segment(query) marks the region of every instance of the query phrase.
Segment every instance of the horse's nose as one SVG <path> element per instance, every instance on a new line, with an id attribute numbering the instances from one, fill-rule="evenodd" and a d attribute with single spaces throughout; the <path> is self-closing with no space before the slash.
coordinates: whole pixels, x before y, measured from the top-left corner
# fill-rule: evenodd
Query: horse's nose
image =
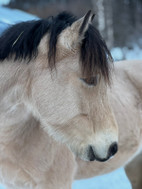
<path id="1" fill-rule="evenodd" d="M 118 149 L 118 146 L 116 142 L 114 142 L 114 144 L 113 142 L 109 148 L 108 154 L 108 158 L 112 157 L 113 156 L 117 153 Z"/>
<path id="2" fill-rule="evenodd" d="M 90 161 L 92 161 L 96 160 L 102 162 L 109 160 L 108 159 L 116 154 L 118 150 L 118 146 L 116 142 L 115 142 L 111 144 L 109 148 L 108 152 L 105 158 L 101 158 L 96 152 L 95 147 L 90 145 L 88 151 L 88 157 Z"/>
<path id="3" fill-rule="evenodd" d="M 110 158 L 106 157 L 108 158 L 101 158 L 95 154 L 95 148 L 93 146 L 89 146 L 88 156 L 90 161 L 94 161 L 94 160 L 102 162 L 106 161 Z"/>

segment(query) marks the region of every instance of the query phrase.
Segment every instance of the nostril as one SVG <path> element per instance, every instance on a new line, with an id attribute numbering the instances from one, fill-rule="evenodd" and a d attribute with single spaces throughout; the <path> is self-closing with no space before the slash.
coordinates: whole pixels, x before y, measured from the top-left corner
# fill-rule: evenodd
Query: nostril
<path id="1" fill-rule="evenodd" d="M 96 159 L 95 156 L 93 149 L 93 147 L 91 146 L 89 146 L 88 156 L 90 161 L 94 161 Z"/>
<path id="2" fill-rule="evenodd" d="M 111 145 L 109 149 L 109 155 L 108 153 L 109 157 L 110 157 L 116 154 L 118 150 L 118 146 L 116 142 L 115 142 L 112 144 Z"/>

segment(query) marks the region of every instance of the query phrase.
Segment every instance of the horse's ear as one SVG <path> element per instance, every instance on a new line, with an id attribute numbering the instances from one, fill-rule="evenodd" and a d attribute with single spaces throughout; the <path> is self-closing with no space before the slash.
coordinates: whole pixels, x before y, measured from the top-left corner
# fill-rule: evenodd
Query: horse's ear
<path id="1" fill-rule="evenodd" d="M 75 48 L 80 44 L 83 39 L 85 35 L 85 33 L 88 29 L 90 23 L 91 24 L 93 19 L 95 15 L 94 14 L 93 15 L 91 11 L 92 10 L 88 11 L 86 15 L 74 22 L 71 26 L 66 28 L 60 35 L 60 36 L 59 40 L 62 45 L 66 48 L 70 49 Z"/>
<path id="2" fill-rule="evenodd" d="M 89 24 L 91 24 L 94 18 L 95 14 L 92 14 L 91 10 L 89 11 L 88 11 L 86 15 L 77 21 L 78 22 L 80 22 L 80 26 L 81 25 L 79 30 L 79 34 L 80 36 L 83 35 L 84 37 L 84 35 L 87 30 L 89 26 Z"/>

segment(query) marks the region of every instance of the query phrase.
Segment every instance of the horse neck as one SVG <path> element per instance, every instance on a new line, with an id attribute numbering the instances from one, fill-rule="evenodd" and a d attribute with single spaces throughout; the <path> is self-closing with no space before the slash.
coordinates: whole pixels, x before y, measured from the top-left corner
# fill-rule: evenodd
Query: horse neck
<path id="1" fill-rule="evenodd" d="M 20 125 L 23 123 L 23 124 L 28 120 L 31 115 L 30 111 L 27 108 L 24 103 L 24 100 L 26 92 L 26 85 L 28 78 L 28 71 L 27 66 L 21 63 L 8 62 L 4 61 L 5 62 L 0 63 L 0 111 L 0 129 L 6 130 L 11 127 L 15 127 Z"/>
<path id="2" fill-rule="evenodd" d="M 118 82 L 126 84 L 126 87 L 135 98 L 136 96 L 138 101 L 142 102 L 142 79 L 141 75 L 142 71 L 142 60 L 130 60 L 132 61 L 127 60 L 129 61 L 124 61 L 116 62 L 115 65 L 115 74 L 116 78 L 119 78 L 116 80 L 121 80 Z"/>
<path id="3" fill-rule="evenodd" d="M 127 65 L 128 63 L 129 65 L 127 67 L 126 71 L 128 79 L 129 79 L 132 84 L 135 88 L 138 93 L 140 98 L 140 102 L 142 103 L 142 76 L 141 78 L 142 70 L 142 60 L 135 60 L 133 61 L 128 61 Z"/>

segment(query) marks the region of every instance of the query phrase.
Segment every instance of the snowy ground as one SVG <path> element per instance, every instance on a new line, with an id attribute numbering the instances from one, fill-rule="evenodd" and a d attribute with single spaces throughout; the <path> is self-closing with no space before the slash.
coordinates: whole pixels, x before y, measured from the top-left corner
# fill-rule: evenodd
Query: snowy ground
<path id="1" fill-rule="evenodd" d="M 126 176 L 123 168 L 121 168 L 111 173 L 101 176 L 89 179 L 77 181 L 76 180 L 73 184 L 72 189 L 131 189 L 131 186 Z M 7 26 L 20 21 L 24 21 L 34 19 L 38 19 L 36 16 L 30 15 L 21 11 L 17 10 L 11 10 L 6 8 L 0 7 L 0 34 Z M 133 44 L 131 50 L 125 47 L 123 48 L 113 48 L 111 51 L 112 55 L 114 58 L 114 60 L 129 59 L 142 59 L 142 51 L 137 44 Z M 6 189 L 1 185 L 0 185 L 0 189 Z M 142 40 L 141 38 L 139 42 L 142 44 Z"/>
<path id="2" fill-rule="evenodd" d="M 108 174 L 102 176 L 98 176 L 90 179 L 86 179 L 77 181 L 74 182 L 73 185 L 72 189 L 132 189 L 130 182 L 129 182 L 127 177 L 125 173 L 123 168 L 121 168 Z"/>

